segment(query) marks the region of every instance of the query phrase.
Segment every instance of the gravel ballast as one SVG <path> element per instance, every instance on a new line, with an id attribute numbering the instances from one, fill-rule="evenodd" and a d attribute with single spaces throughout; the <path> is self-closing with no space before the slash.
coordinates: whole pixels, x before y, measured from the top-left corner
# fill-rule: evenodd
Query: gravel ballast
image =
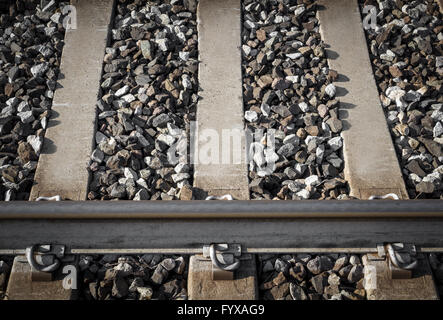
<path id="1" fill-rule="evenodd" d="M 118 299 L 133 300 L 187 300 L 187 281 L 188 257 L 182 256 L 166 256 L 159 254 L 147 254 L 138 256 L 121 256 L 115 255 L 93 256 L 79 256 L 80 281 L 81 291 L 80 298 L 88 300 L 114 300 Z"/>
<path id="2" fill-rule="evenodd" d="M 362 300 L 366 299 L 366 293 L 363 287 L 363 272 L 364 268 L 362 264 L 361 255 L 341 254 L 318 255 L 312 254 L 297 254 L 295 255 L 259 255 L 258 278 L 260 295 L 260 299 L 269 300 Z"/>
<path id="3" fill-rule="evenodd" d="M 145 200 L 190 200 L 192 196 L 192 168 L 189 164 L 188 149 L 190 122 L 194 120 L 197 101 L 198 47 L 196 20 L 196 2 L 192 0 L 163 2 L 158 0 L 149 2 L 137 1 L 118 1 L 112 32 L 112 42 L 104 57 L 104 68 L 101 86 L 102 94 L 97 104 L 98 110 L 98 123 L 95 137 L 96 149 L 92 152 L 90 168 L 92 176 L 88 198 L 104 200 L 114 199 Z"/>
<path id="4" fill-rule="evenodd" d="M 319 22 L 316 17 L 317 6 L 314 1 L 280 1 L 268 0 L 256 1 L 244 0 L 242 4 L 243 15 L 242 48 L 243 91 L 245 114 L 245 122 L 249 131 L 254 134 L 249 150 L 250 154 L 250 185 L 251 199 L 299 200 L 304 199 L 347 199 L 349 190 L 343 172 L 342 139 L 340 135 L 342 124 L 338 114 L 340 102 L 335 96 L 336 90 L 333 82 L 338 76 L 337 72 L 328 68 L 324 46 L 319 33 Z M 275 145 L 271 140 L 275 136 Z"/>
<path id="5" fill-rule="evenodd" d="M 51 113 L 51 105 L 58 75 L 65 31 L 63 25 L 64 15 L 60 12 L 66 3 L 61 3 L 48 7 L 43 12 L 36 4 L 40 1 L 26 1 L 15 11 L 13 16 L 6 14 L 0 14 L 0 164 L 0 200 L 28 200 L 33 181 L 38 159 L 41 151 L 44 136 Z"/>
<path id="6" fill-rule="evenodd" d="M 425 198 L 443 199 L 443 154 L 442 150 L 443 142 L 443 21 L 437 2 L 432 0 L 416 1 L 368 1 L 361 1 L 361 7 L 374 5 L 377 15 L 377 24 L 375 29 L 369 27 L 366 31 L 369 52 L 380 96 L 380 100 L 384 109 L 410 199 Z"/>

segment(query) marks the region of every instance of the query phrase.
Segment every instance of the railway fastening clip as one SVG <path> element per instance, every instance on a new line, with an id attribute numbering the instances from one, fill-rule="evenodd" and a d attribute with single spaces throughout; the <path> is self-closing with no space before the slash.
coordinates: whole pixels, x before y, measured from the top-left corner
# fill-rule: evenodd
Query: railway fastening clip
<path id="1" fill-rule="evenodd" d="M 402 300 L 407 299 L 422 300 L 420 299 L 433 300 L 438 299 L 438 291 L 432 275 L 432 271 L 426 253 L 422 249 L 418 250 L 415 244 L 397 242 L 399 243 L 385 243 L 377 245 L 377 253 L 373 252 L 367 254 L 363 256 L 364 272 L 364 285 L 368 300 Z"/>
<path id="2" fill-rule="evenodd" d="M 418 260 L 417 251 L 415 245 L 410 243 L 386 243 L 388 244 L 379 245 L 377 246 L 378 256 L 381 258 L 385 259 L 390 273 L 391 279 L 408 279 L 412 278 L 414 269 L 417 269 L 418 265 Z"/>
<path id="3" fill-rule="evenodd" d="M 206 260 L 210 260 L 212 263 L 212 269 L 211 273 L 212 277 L 212 280 L 234 280 L 234 272 L 239 269 L 241 264 L 241 260 L 248 260 L 252 259 L 252 255 L 242 253 L 241 244 L 230 244 L 224 243 L 222 244 L 212 244 L 203 246 L 203 255 L 199 259 Z"/>
<path id="4" fill-rule="evenodd" d="M 31 267 L 31 281 L 53 281 L 53 277 L 55 272 L 59 269 L 63 262 L 72 261 L 74 257 L 65 255 L 66 249 L 65 245 L 55 244 L 48 244 L 42 245 L 36 244 L 26 248 L 26 259 Z"/>

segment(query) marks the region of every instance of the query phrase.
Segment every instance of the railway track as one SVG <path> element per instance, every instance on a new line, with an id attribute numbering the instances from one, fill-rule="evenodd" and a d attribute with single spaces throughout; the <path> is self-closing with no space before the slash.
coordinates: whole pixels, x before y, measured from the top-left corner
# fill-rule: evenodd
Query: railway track
<path id="1" fill-rule="evenodd" d="M 81 271 L 82 298 L 202 299 L 216 297 L 282 299 L 364 299 L 437 298 L 441 286 L 443 239 L 443 180 L 442 9 L 440 1 L 330 1 L 218 1 L 206 0 L 152 1 L 74 0 L 69 3 L 43 0 L 44 6 L 18 5 L 0 17 L 1 48 L 0 143 L 1 200 L 0 209 L 0 257 L 18 256 L 12 269 L 9 294 L 19 299 L 22 279 L 15 275 L 33 273 L 22 256 L 32 244 L 64 244 L 66 254 Z M 242 286 L 250 288 L 238 295 L 212 278 L 234 277 L 230 271 L 210 267 L 209 244 L 227 244 L 229 253 L 242 261 Z M 388 243 L 415 244 L 419 268 L 412 273 L 389 264 Z M 391 275 L 419 281 L 424 284 L 411 298 Z M 379 292 L 363 282 L 372 274 L 386 282 L 377 282 Z M 5 259 L 0 274 L 5 279 L 13 261 Z M 236 201 L 199 201 L 224 196 Z M 39 201 L 58 196 L 62 201 Z M 116 272 L 128 269 L 123 279 Z M 51 297 L 50 283 L 45 295 Z"/>

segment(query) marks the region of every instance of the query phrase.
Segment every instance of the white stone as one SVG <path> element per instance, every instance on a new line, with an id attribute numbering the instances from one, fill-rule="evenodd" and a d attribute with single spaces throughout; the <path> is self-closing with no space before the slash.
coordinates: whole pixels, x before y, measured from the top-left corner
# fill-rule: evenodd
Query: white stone
<path id="1" fill-rule="evenodd" d="M 306 187 L 307 186 L 315 186 L 319 184 L 320 182 L 320 180 L 318 176 L 316 175 L 312 175 L 308 177 L 305 180 Z"/>
<path id="2" fill-rule="evenodd" d="M 393 58 L 392 56 L 385 53 L 381 54 L 380 53 L 380 58 L 383 60 L 392 62 L 394 60 L 394 56 Z"/>
<path id="3" fill-rule="evenodd" d="M 245 112 L 245 119 L 249 122 L 254 122 L 258 120 L 258 116 L 256 112 L 255 111 L 251 111 L 249 110 Z"/>
<path id="4" fill-rule="evenodd" d="M 184 61 L 188 61 L 190 54 L 189 52 L 182 51 L 180 52 L 179 53 L 179 58 Z"/>
<path id="5" fill-rule="evenodd" d="M 177 173 L 188 173 L 189 171 L 189 166 L 187 164 L 183 163 L 180 163 L 175 166 L 174 171 Z"/>
<path id="6" fill-rule="evenodd" d="M 299 52 L 295 52 L 297 53 L 286 54 L 286 58 L 287 57 L 290 59 L 294 60 L 299 58 L 303 56 L 303 54 Z"/>
<path id="7" fill-rule="evenodd" d="M 410 173 L 409 175 L 409 179 L 416 184 L 420 183 L 422 179 L 416 174 L 414 173 Z"/>
<path id="8" fill-rule="evenodd" d="M 245 20 L 244 24 L 247 29 L 254 29 L 256 28 L 256 24 L 252 21 L 248 20 Z"/>
<path id="9" fill-rule="evenodd" d="M 162 142 L 169 146 L 172 146 L 176 139 L 173 137 L 169 135 L 164 134 L 160 134 L 157 138 L 157 140 Z"/>
<path id="10" fill-rule="evenodd" d="M 32 111 L 31 110 L 31 109 L 27 102 L 25 101 L 23 101 L 18 105 L 17 110 L 19 113 L 22 112 Z"/>
<path id="11" fill-rule="evenodd" d="M 351 255 L 350 260 L 349 258 L 349 263 L 352 265 L 357 265 L 361 263 L 359 257 L 355 255 Z"/>
<path id="12" fill-rule="evenodd" d="M 323 160 L 325 149 L 325 148 L 324 144 L 322 144 L 318 146 L 316 150 L 316 160 L 317 164 L 321 164 Z"/>
<path id="13" fill-rule="evenodd" d="M 156 39 L 155 42 L 156 42 L 158 46 L 161 51 L 166 52 L 168 49 L 168 39 Z"/>
<path id="14" fill-rule="evenodd" d="M 130 168 L 129 167 L 125 167 L 124 170 L 124 174 L 125 178 L 130 179 L 137 180 L 138 178 L 138 176 L 136 172 Z"/>
<path id="15" fill-rule="evenodd" d="M 174 137 L 180 136 L 182 134 L 182 130 L 172 123 L 169 123 L 168 121 L 167 125 L 168 133 Z"/>
<path id="16" fill-rule="evenodd" d="M 128 274 L 132 272 L 133 271 L 133 267 L 128 263 L 124 262 L 123 263 L 119 263 L 118 265 L 114 267 L 114 270 L 122 271 L 122 273 L 124 273 Z"/>
<path id="17" fill-rule="evenodd" d="M 170 19 L 168 15 L 166 14 L 161 14 L 159 17 L 163 25 L 167 25 L 170 24 Z"/>
<path id="18" fill-rule="evenodd" d="M 186 35 L 182 32 L 180 32 L 176 34 L 179 39 L 183 42 L 187 41 L 186 40 Z"/>
<path id="19" fill-rule="evenodd" d="M 388 49 L 386 52 L 387 55 L 393 58 L 397 55 L 392 51 Z"/>
<path id="20" fill-rule="evenodd" d="M 284 20 L 282 16 L 279 15 L 275 17 L 273 22 L 276 24 L 279 24 L 283 22 Z"/>
<path id="21" fill-rule="evenodd" d="M 335 137 L 331 139 L 326 143 L 330 146 L 329 147 L 334 151 L 336 151 L 341 148 L 343 144 L 342 142 L 342 138 L 340 137 Z"/>
<path id="22" fill-rule="evenodd" d="M 136 184 L 141 187 L 147 189 L 148 189 L 148 186 L 146 180 L 142 178 L 138 178 L 140 179 L 136 180 Z"/>
<path id="23" fill-rule="evenodd" d="M 432 112 L 431 117 L 433 119 L 437 121 L 443 121 L 443 112 L 436 110 Z"/>
<path id="24" fill-rule="evenodd" d="M 178 174 L 174 174 L 171 176 L 174 182 L 176 183 L 183 180 L 187 179 L 191 178 L 190 177 L 189 173 L 176 173 Z"/>
<path id="25" fill-rule="evenodd" d="M 20 118 L 22 123 L 30 123 L 34 121 L 35 119 L 33 115 L 32 111 L 27 111 L 25 112 L 21 112 L 17 114 Z"/>
<path id="26" fill-rule="evenodd" d="M 126 85 L 116 91 L 115 95 L 116 97 L 120 97 L 128 93 L 130 89 L 128 85 Z"/>
<path id="27" fill-rule="evenodd" d="M 387 88 L 385 93 L 388 98 L 392 100 L 396 100 L 398 98 L 396 97 L 401 97 L 405 95 L 405 91 L 400 88 L 401 87 L 396 86 L 392 86 Z"/>
<path id="28" fill-rule="evenodd" d="M 298 104 L 298 105 L 302 112 L 307 112 L 309 111 L 309 107 L 307 103 L 306 102 L 302 102 Z"/>
<path id="29" fill-rule="evenodd" d="M 27 142 L 31 145 L 35 152 L 37 156 L 39 156 L 42 146 L 43 142 L 43 138 L 39 136 L 33 135 L 31 135 L 27 137 Z"/>
<path id="30" fill-rule="evenodd" d="M 42 77 L 46 72 L 49 68 L 48 65 L 49 64 L 45 62 L 34 66 L 30 69 L 31 72 L 34 77 Z"/>
<path id="31" fill-rule="evenodd" d="M 425 182 L 430 182 L 434 184 L 436 184 L 436 182 L 440 182 L 441 181 L 441 177 L 442 175 L 438 172 L 434 172 L 429 174 L 422 179 L 424 183 Z"/>
<path id="32" fill-rule="evenodd" d="M 144 179 L 148 179 L 151 175 L 152 174 L 152 170 L 148 169 L 143 169 L 139 171 L 140 176 Z M 145 162 L 147 161 L 144 158 Z"/>
<path id="33" fill-rule="evenodd" d="M 14 108 L 19 104 L 20 100 L 18 98 L 14 97 L 11 98 L 6 101 L 6 105 L 9 107 Z M 22 111 L 26 111 L 28 110 L 24 110 Z M 21 111 L 19 110 L 18 110 L 19 112 Z"/>
<path id="34" fill-rule="evenodd" d="M 292 192 L 297 192 L 303 189 L 305 185 L 304 184 L 297 181 L 291 181 L 288 185 L 288 189 Z"/>
<path id="35" fill-rule="evenodd" d="M 293 146 L 298 146 L 299 144 L 299 138 L 295 134 L 291 134 L 287 136 L 283 139 L 283 144 L 285 144 L 289 143 L 295 145 Z"/>
<path id="36" fill-rule="evenodd" d="M 305 164 L 297 163 L 294 168 L 294 169 L 299 176 L 303 175 L 303 174 L 305 171 L 307 167 L 307 165 Z"/>
<path id="37" fill-rule="evenodd" d="M 271 108 L 270 107 L 268 104 L 262 103 L 261 106 L 261 110 L 263 115 L 267 117 L 270 115 Z"/>
<path id="38" fill-rule="evenodd" d="M 295 9 L 293 14 L 294 14 L 295 17 L 298 17 L 304 13 L 306 9 L 305 9 L 304 5 L 300 5 L 299 7 Z"/>
<path id="39" fill-rule="evenodd" d="M 296 193 L 296 195 L 300 197 L 302 197 L 300 198 L 307 200 L 305 199 L 309 199 L 310 196 L 310 192 L 308 191 L 309 190 L 303 189 Z"/>
<path id="40" fill-rule="evenodd" d="M 286 78 L 285 79 L 293 83 L 298 83 L 299 81 L 299 76 L 286 76 Z"/>
<path id="41" fill-rule="evenodd" d="M 250 47 L 246 45 L 242 45 L 242 49 L 244 54 L 246 55 L 244 56 L 249 56 L 251 52 L 251 48 Z"/>
<path id="42" fill-rule="evenodd" d="M 125 95 L 122 98 L 125 102 L 130 103 L 136 100 L 137 99 L 133 96 L 135 95 L 129 94 Z"/>
<path id="43" fill-rule="evenodd" d="M 192 83 L 188 75 L 187 74 L 183 74 L 182 77 L 182 84 L 185 89 L 191 89 L 192 87 Z"/>
<path id="44" fill-rule="evenodd" d="M 331 84 L 327 85 L 325 89 L 325 93 L 330 97 L 332 98 L 334 97 L 336 93 L 336 89 L 335 84 L 334 86 L 331 82 Z"/>
<path id="45" fill-rule="evenodd" d="M 434 138 L 436 138 L 440 137 L 443 133 L 443 127 L 441 122 L 437 122 L 433 129 L 433 134 Z"/>

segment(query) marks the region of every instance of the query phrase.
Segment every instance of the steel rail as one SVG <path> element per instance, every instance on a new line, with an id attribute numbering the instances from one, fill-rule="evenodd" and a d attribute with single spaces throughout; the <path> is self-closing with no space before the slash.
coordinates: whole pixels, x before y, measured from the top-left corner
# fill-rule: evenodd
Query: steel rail
<path id="1" fill-rule="evenodd" d="M 417 218 L 443 218 L 443 202 L 439 200 L 379 200 L 315 201 L 311 200 L 297 201 L 267 201 L 261 200 L 259 201 L 108 201 L 87 201 L 33 202 L 22 201 L 0 204 L 0 220 L 9 219 L 136 219 L 227 219 L 231 218 L 240 219 L 308 219 L 363 218 L 367 219 L 376 218 L 394 218 L 398 219 Z"/>
<path id="2" fill-rule="evenodd" d="M 82 253 L 108 250 L 118 252 L 150 252 L 166 249 L 172 252 L 200 250 L 204 244 L 217 243 L 239 243 L 252 252 L 295 252 L 306 249 L 315 251 L 319 248 L 343 248 L 348 251 L 364 248 L 376 248 L 377 244 L 385 242 L 411 242 L 427 250 L 443 248 L 443 202 L 436 200 L 416 200 L 402 201 L 374 200 L 370 201 L 151 201 L 137 202 L 133 201 L 85 202 L 17 202 L 0 204 L 0 252 L 20 250 L 37 243 L 65 244 L 71 249 Z"/>
<path id="3" fill-rule="evenodd" d="M 23 249 L 37 243 L 44 244 L 65 244 L 71 249 L 126 249 L 191 248 L 195 249 L 211 243 L 239 243 L 246 248 L 375 248 L 378 244 L 386 242 L 409 242 L 421 247 L 443 247 L 443 218 L 419 218 L 397 219 L 374 218 L 368 219 L 358 218 L 304 219 L 297 219 L 99 219 L 12 219 L 0 221 L 0 249 Z"/>
<path id="4" fill-rule="evenodd" d="M 214 243 L 234 242 L 242 244 L 247 248 L 350 248 L 373 247 L 382 242 L 411 242 L 422 247 L 443 247 L 443 219 L 349 219 L 204 219 L 185 220 L 181 219 L 154 219 L 144 220 L 140 219 L 96 220 L 47 220 L 1 220 L 0 225 L 0 249 L 23 249 L 35 243 L 56 243 L 69 245 L 73 249 L 114 249 L 199 248 L 205 244 Z"/>
<path id="5" fill-rule="evenodd" d="M 186 255 L 203 254 L 203 248 L 178 248 L 174 249 L 168 248 L 160 248 L 148 249 L 144 248 L 138 249 L 125 248 L 119 249 L 102 249 L 98 248 L 94 249 L 84 249 L 80 248 L 76 249 L 67 249 L 66 254 L 87 255 L 98 254 L 105 255 L 109 254 L 130 255 L 156 254 L 173 255 Z M 373 247 L 367 248 L 242 248 L 242 252 L 250 254 L 330 254 L 340 254 L 344 253 L 351 254 L 355 254 L 378 253 L 377 248 Z M 0 249 L 0 255 L 26 255 L 26 249 Z M 443 252 L 443 247 L 419 247 L 416 252 L 427 253 L 439 253 Z"/>
<path id="6" fill-rule="evenodd" d="M 78 248 L 74 249 L 67 249 L 65 252 L 69 254 L 85 255 L 100 254 L 106 255 L 107 254 L 134 255 L 141 254 L 155 254 L 186 255 L 203 254 L 203 248 L 174 248 L 176 249 L 167 248 L 145 249 L 147 248 L 137 249 L 124 248 L 120 249 L 102 249 L 98 248 L 94 249 L 87 249 Z M 285 254 L 316 253 L 328 254 L 339 253 L 358 253 L 362 254 L 367 253 L 376 253 L 378 252 L 376 248 L 271 248 L 242 248 L 242 252 L 250 254 Z M 0 249 L 0 255 L 26 255 L 26 249 L 15 249 L 10 250 L 6 249 Z M 420 248 L 419 252 L 443 252 L 443 248 Z"/>

